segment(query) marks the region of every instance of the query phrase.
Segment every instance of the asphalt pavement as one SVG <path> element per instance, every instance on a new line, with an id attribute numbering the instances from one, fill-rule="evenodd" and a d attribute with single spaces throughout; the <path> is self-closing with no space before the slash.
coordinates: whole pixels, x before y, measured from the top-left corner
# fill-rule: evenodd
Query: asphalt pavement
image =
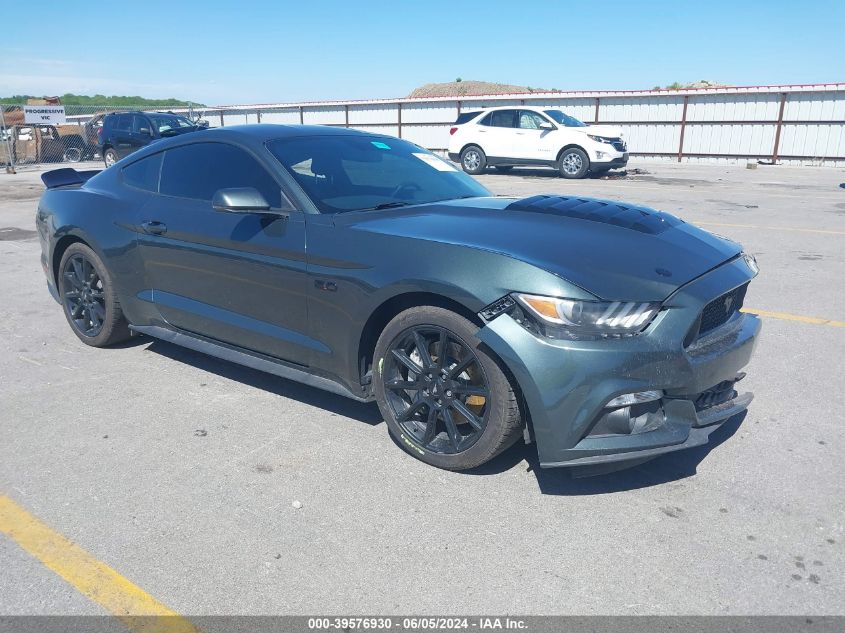
<path id="1" fill-rule="evenodd" d="M 552 172 L 524 170 L 478 178 L 496 194 L 564 193 L 629 201 L 661 209 L 743 243 L 757 257 L 762 273 L 750 286 L 745 307 L 764 313 L 763 333 L 743 386 L 757 395 L 748 413 L 714 433 L 708 446 L 665 456 L 631 470 L 590 479 L 574 479 L 564 470 L 539 470 L 534 447 L 519 444 L 476 473 L 462 474 L 437 470 L 409 457 L 391 441 L 377 408 L 141 337 L 111 350 L 90 349 L 75 338 L 45 286 L 33 224 L 40 186 L 37 169 L 0 177 L 0 493 L 179 614 L 440 614 L 467 613 L 588 614 L 845 614 L 845 362 L 845 169 L 631 163 L 628 176 L 565 182 Z M 0 614 L 99 614 L 105 609 L 0 530 Z"/>

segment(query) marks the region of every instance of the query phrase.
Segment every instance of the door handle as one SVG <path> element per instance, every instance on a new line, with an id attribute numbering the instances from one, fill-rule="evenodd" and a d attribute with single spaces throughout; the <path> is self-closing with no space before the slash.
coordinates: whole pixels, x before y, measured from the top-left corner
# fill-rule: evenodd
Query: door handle
<path id="1" fill-rule="evenodd" d="M 147 221 L 143 222 L 141 226 L 146 233 L 154 235 L 161 235 L 167 232 L 167 228 L 164 223 L 157 221 Z"/>

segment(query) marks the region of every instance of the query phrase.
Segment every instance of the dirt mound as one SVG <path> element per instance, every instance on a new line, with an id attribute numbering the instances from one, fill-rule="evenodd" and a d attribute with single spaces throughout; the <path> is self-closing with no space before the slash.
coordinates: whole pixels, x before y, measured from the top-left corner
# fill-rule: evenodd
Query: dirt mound
<path id="1" fill-rule="evenodd" d="M 426 84 L 413 90 L 409 95 L 410 98 L 455 97 L 467 96 L 539 92 L 549 92 L 549 90 L 541 88 L 481 81 L 459 80 L 450 82 Z"/>

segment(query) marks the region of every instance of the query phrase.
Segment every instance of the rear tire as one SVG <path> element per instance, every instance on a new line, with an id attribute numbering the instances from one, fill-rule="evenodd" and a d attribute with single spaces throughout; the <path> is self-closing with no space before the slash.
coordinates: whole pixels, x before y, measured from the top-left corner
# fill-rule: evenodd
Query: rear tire
<path id="1" fill-rule="evenodd" d="M 473 175 L 478 175 L 484 173 L 487 163 L 486 155 L 480 147 L 474 145 L 470 145 L 463 150 L 460 157 L 461 166 L 466 173 Z"/>
<path id="2" fill-rule="evenodd" d="M 110 273 L 98 255 L 89 247 L 82 243 L 74 243 L 65 250 L 59 265 L 58 291 L 62 302 L 65 316 L 72 330 L 81 341 L 93 347 L 105 347 L 128 339 L 131 335 L 127 322 L 123 315 Z"/>
<path id="3" fill-rule="evenodd" d="M 558 163 L 558 168 L 562 177 L 569 179 L 576 179 L 583 178 L 588 172 L 590 168 L 590 162 L 586 153 L 578 147 L 572 147 L 564 150 L 561 154 Z"/>
<path id="4" fill-rule="evenodd" d="M 516 392 L 497 360 L 489 355 L 476 336 L 479 328 L 463 316 L 439 307 L 423 306 L 404 311 L 388 322 L 375 347 L 373 384 L 378 405 L 392 436 L 404 450 L 425 463 L 444 469 L 459 471 L 473 468 L 485 463 L 512 445 L 521 436 L 522 424 Z"/>

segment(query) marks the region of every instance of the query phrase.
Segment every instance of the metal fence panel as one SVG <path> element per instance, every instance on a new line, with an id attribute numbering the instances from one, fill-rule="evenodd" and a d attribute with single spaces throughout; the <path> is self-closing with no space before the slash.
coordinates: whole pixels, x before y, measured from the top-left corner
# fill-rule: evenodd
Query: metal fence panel
<path id="1" fill-rule="evenodd" d="M 414 103 L 402 103 L 402 118 L 403 124 L 434 123 L 450 123 L 456 120 L 458 112 L 458 100 L 422 104 Z M 468 110 L 477 108 L 464 108 Z"/>
<path id="2" fill-rule="evenodd" d="M 626 124 L 619 125 L 629 148 L 635 148 L 639 151 L 650 152 L 659 155 L 676 153 L 679 146 L 680 132 L 680 125 L 652 124 L 647 123 L 638 125 Z"/>
<path id="3" fill-rule="evenodd" d="M 261 110 L 260 113 L 261 123 L 274 124 L 291 125 L 300 123 L 300 114 L 298 109 L 287 109 L 285 110 Z"/>
<path id="4" fill-rule="evenodd" d="M 389 121 L 395 122 L 398 121 L 398 105 L 394 104 L 374 105 L 376 104 L 360 105 L 353 104 L 348 106 L 348 121 L 351 126 L 360 125 L 384 124 Z"/>

